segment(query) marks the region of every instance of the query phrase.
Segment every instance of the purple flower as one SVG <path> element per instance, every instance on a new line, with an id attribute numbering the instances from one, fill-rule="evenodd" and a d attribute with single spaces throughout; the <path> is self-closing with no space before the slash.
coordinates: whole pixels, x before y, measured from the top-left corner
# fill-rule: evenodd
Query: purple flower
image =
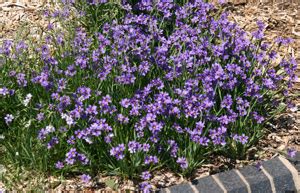
<path id="1" fill-rule="evenodd" d="M 269 89 L 275 89 L 276 87 L 276 86 L 273 81 L 272 79 L 268 78 L 264 78 L 263 81 L 264 86 L 265 86 Z"/>
<path id="2" fill-rule="evenodd" d="M 148 193 L 152 192 L 152 186 L 148 183 L 150 182 L 143 182 L 140 184 L 140 188 L 143 193 Z"/>
<path id="3" fill-rule="evenodd" d="M 60 127 L 59 131 L 63 133 L 67 131 L 67 128 L 65 127 Z"/>
<path id="4" fill-rule="evenodd" d="M 200 134 L 201 134 L 203 129 L 205 126 L 204 122 L 200 121 L 198 122 L 196 122 L 196 127 L 195 128 L 199 133 Z"/>
<path id="5" fill-rule="evenodd" d="M 18 85 L 22 87 L 23 87 L 27 86 L 27 82 L 25 74 L 21 73 L 18 73 L 16 76 Z"/>
<path id="6" fill-rule="evenodd" d="M 263 32 L 265 28 L 265 24 L 261 21 L 257 21 L 258 29 L 258 30 L 252 33 L 253 37 L 259 40 L 263 38 L 264 37 L 264 33 Z"/>
<path id="7" fill-rule="evenodd" d="M 288 148 L 287 151 L 288 156 L 292 158 L 294 158 L 296 156 L 296 152 L 298 152 L 293 148 Z"/>
<path id="8" fill-rule="evenodd" d="M 125 98 L 126 99 L 122 99 L 120 103 L 122 107 L 127 108 L 131 105 L 130 100 Z"/>
<path id="9" fill-rule="evenodd" d="M 156 117 L 156 115 L 152 113 L 148 113 L 145 118 L 148 123 L 153 122 L 151 121 L 155 121 Z"/>
<path id="10" fill-rule="evenodd" d="M 187 158 L 181 157 L 179 157 L 176 162 L 177 163 L 181 165 L 179 166 L 183 169 L 187 169 L 188 167 L 188 163 L 186 159 Z"/>
<path id="11" fill-rule="evenodd" d="M 256 163 L 255 166 L 257 169 L 257 170 L 261 170 L 262 169 L 262 165 L 260 161 Z"/>
<path id="12" fill-rule="evenodd" d="M 49 149 L 53 148 L 53 146 L 59 143 L 59 141 L 57 137 L 52 137 L 50 141 L 49 141 L 47 145 L 47 149 Z"/>
<path id="13" fill-rule="evenodd" d="M 88 174 L 82 174 L 81 176 L 81 180 L 82 182 L 87 184 L 88 183 L 90 182 L 91 178 Z"/>
<path id="14" fill-rule="evenodd" d="M 103 108 L 108 106 L 112 101 L 112 98 L 108 95 L 107 95 L 103 97 L 102 100 L 99 101 L 99 105 Z"/>
<path id="15" fill-rule="evenodd" d="M 86 57 L 84 56 L 78 56 L 76 59 L 75 64 L 76 66 L 80 66 L 81 70 L 82 69 L 88 68 L 87 67 L 88 62 Z"/>
<path id="16" fill-rule="evenodd" d="M 84 165 L 87 165 L 89 161 L 89 159 L 83 154 L 78 153 L 77 157 L 80 162 Z"/>
<path id="17" fill-rule="evenodd" d="M 119 144 L 118 146 L 114 147 L 110 150 L 110 155 L 115 157 L 117 160 L 121 160 L 125 157 L 124 153 L 125 149 L 125 145 L 123 144 Z"/>
<path id="18" fill-rule="evenodd" d="M 91 89 L 87 87 L 80 87 L 77 89 L 77 93 L 81 96 L 79 97 L 81 100 L 85 100 L 91 97 Z"/>
<path id="19" fill-rule="evenodd" d="M 86 111 L 86 114 L 91 115 L 97 115 L 98 114 L 97 110 L 97 106 L 93 105 L 89 105 L 86 109 L 85 113 Z"/>
<path id="20" fill-rule="evenodd" d="M 173 140 L 168 140 L 168 143 L 170 148 L 170 152 L 172 157 L 176 157 L 177 156 L 177 152 L 179 148 L 177 143 Z"/>
<path id="21" fill-rule="evenodd" d="M 141 149 L 142 147 L 143 146 L 139 143 L 135 141 L 130 141 L 128 144 L 128 151 L 131 153 L 135 153 Z"/>
<path id="22" fill-rule="evenodd" d="M 231 95 L 226 95 L 222 101 L 221 103 L 221 107 L 224 108 L 230 109 L 233 102 L 232 99 Z"/>
<path id="23" fill-rule="evenodd" d="M 65 70 L 65 75 L 68 76 L 72 77 L 75 76 L 76 72 L 77 73 L 75 66 L 76 65 L 69 65 L 67 68 L 66 72 Z"/>
<path id="24" fill-rule="evenodd" d="M 292 38 L 288 38 L 278 37 L 275 41 L 276 43 L 281 44 L 285 46 L 293 42 L 293 39 Z"/>
<path id="25" fill-rule="evenodd" d="M 64 166 L 63 162 L 59 161 L 55 164 L 55 167 L 58 169 L 62 169 Z"/>
<path id="26" fill-rule="evenodd" d="M 129 118 L 121 114 L 118 114 L 117 116 L 117 120 L 121 123 L 126 124 L 129 122 Z"/>
<path id="27" fill-rule="evenodd" d="M 260 124 L 261 123 L 265 120 L 263 116 L 260 116 L 257 112 L 253 112 L 253 117 L 256 121 L 256 122 Z"/>
<path id="28" fill-rule="evenodd" d="M 109 133 L 106 137 L 105 135 L 105 139 L 104 137 L 105 142 L 109 144 L 110 143 L 112 142 L 112 137 L 113 139 L 114 135 L 113 133 Z"/>
<path id="29" fill-rule="evenodd" d="M 57 92 L 61 92 L 65 89 L 67 85 L 67 81 L 64 79 L 59 79 L 58 82 L 58 87 Z"/>
<path id="30" fill-rule="evenodd" d="M 1 88 L 0 89 L 0 95 L 1 95 L 5 96 L 9 94 L 9 90 L 5 87 Z"/>
<path id="31" fill-rule="evenodd" d="M 141 145 L 143 146 L 141 148 L 143 152 L 148 152 L 150 149 L 150 145 L 146 143 Z"/>
<path id="32" fill-rule="evenodd" d="M 221 5 L 226 3 L 228 1 L 224 0 L 219 0 L 219 4 L 221 4 Z"/>
<path id="33" fill-rule="evenodd" d="M 60 95 L 57 93 L 52 93 L 51 96 L 52 99 L 55 100 L 59 100 L 60 99 Z"/>
<path id="34" fill-rule="evenodd" d="M 157 164 L 158 162 L 158 158 L 155 156 L 149 155 L 151 156 L 146 156 L 145 159 L 144 163 L 148 165 L 149 164 L 154 163 L 152 164 Z"/>
<path id="35" fill-rule="evenodd" d="M 42 140 L 46 138 L 48 134 L 55 132 L 55 128 L 51 125 L 47 126 L 46 128 L 42 128 L 39 132 L 38 135 L 38 139 Z"/>
<path id="36" fill-rule="evenodd" d="M 63 108 L 71 104 L 71 100 L 69 96 L 64 95 L 59 98 L 60 104 L 58 105 L 62 108 Z"/>
<path id="37" fill-rule="evenodd" d="M 263 21 L 259 20 L 258 19 L 257 24 L 258 28 L 261 30 L 263 30 L 266 26 Z"/>
<path id="38" fill-rule="evenodd" d="M 42 121 L 44 118 L 44 113 L 40 113 L 36 115 L 38 116 L 35 118 L 39 121 Z"/>
<path id="39" fill-rule="evenodd" d="M 149 171 L 144 171 L 143 173 L 142 171 L 141 178 L 144 180 L 149 180 L 152 176 Z"/>
<path id="40" fill-rule="evenodd" d="M 65 155 L 68 157 L 72 157 L 72 158 L 76 157 L 77 153 L 75 148 L 71 148 L 67 154 Z"/>
<path id="41" fill-rule="evenodd" d="M 163 124 L 161 123 L 155 122 L 153 122 L 149 124 L 149 130 L 153 133 L 160 132 L 163 127 Z"/>
<path id="42" fill-rule="evenodd" d="M 75 140 L 76 140 L 74 136 L 70 136 L 68 140 L 67 141 L 68 144 L 73 144 L 71 145 L 75 144 Z"/>
<path id="43" fill-rule="evenodd" d="M 239 135 L 239 140 L 243 145 L 247 143 L 248 142 L 248 138 L 250 138 L 244 134 L 243 133 L 240 137 Z"/>
<path id="44" fill-rule="evenodd" d="M 173 126 L 175 130 L 179 133 L 183 133 L 184 131 L 181 126 L 175 123 Z M 196 124 L 197 124 L 197 123 L 196 122 Z M 200 130 L 201 130 L 201 129 L 200 128 Z"/>
<path id="45" fill-rule="evenodd" d="M 76 160 L 73 158 L 67 157 L 65 160 L 65 162 L 69 165 L 73 165 L 74 164 Z"/>
<path id="46" fill-rule="evenodd" d="M 248 141 L 249 137 L 244 134 L 241 135 L 233 134 L 232 135 L 233 140 L 234 140 L 243 144 L 243 145 L 247 143 L 248 143 Z"/>

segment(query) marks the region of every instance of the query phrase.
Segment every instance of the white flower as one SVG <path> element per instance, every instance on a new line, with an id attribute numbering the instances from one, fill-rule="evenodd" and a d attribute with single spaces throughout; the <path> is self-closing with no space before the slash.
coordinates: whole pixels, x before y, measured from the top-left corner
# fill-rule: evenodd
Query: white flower
<path id="1" fill-rule="evenodd" d="M 5 119 L 6 124 L 8 124 L 12 122 L 14 118 L 14 116 L 10 114 L 7 114 L 4 119 Z"/>
<path id="2" fill-rule="evenodd" d="M 62 119 L 66 119 L 68 115 L 64 113 L 61 114 Z"/>
<path id="3" fill-rule="evenodd" d="M 86 138 L 84 138 L 87 143 L 92 144 L 92 140 L 88 137 Z"/>
<path id="4" fill-rule="evenodd" d="M 66 120 L 67 124 L 69 125 L 73 125 L 74 123 L 74 121 L 72 117 L 68 116 L 67 115 Z"/>
<path id="5" fill-rule="evenodd" d="M 61 116 L 64 120 L 65 119 L 68 125 L 72 125 L 75 124 L 74 119 L 70 116 L 64 113 L 62 113 Z"/>
<path id="6" fill-rule="evenodd" d="M 30 93 L 26 95 L 26 98 L 31 99 L 32 97 L 32 93 L 31 95 Z"/>
<path id="7" fill-rule="evenodd" d="M 46 125 L 45 131 L 48 133 L 54 132 L 55 130 L 55 128 L 51 125 L 47 126 Z"/>
<path id="8" fill-rule="evenodd" d="M 26 99 L 23 101 L 23 104 L 26 106 L 28 106 L 28 105 L 30 101 Z"/>
<path id="9" fill-rule="evenodd" d="M 28 106 L 29 103 L 32 97 L 32 94 L 28 93 L 30 94 L 27 94 L 24 101 L 23 102 L 24 105 L 27 106 Z"/>
<path id="10" fill-rule="evenodd" d="M 113 133 L 109 133 L 108 136 L 110 137 L 114 137 L 114 134 Z"/>

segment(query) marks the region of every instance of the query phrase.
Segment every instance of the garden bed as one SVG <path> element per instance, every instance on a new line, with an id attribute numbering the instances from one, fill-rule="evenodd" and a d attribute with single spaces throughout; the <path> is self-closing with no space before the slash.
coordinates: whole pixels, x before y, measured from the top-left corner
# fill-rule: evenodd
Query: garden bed
<path id="1" fill-rule="evenodd" d="M 166 187 L 184 182 L 191 179 L 216 173 L 233 168 L 245 167 L 245 165 L 254 164 L 262 160 L 270 159 L 277 156 L 279 153 L 286 152 L 286 149 L 292 147 L 299 151 L 300 116 L 299 111 L 299 95 L 297 99 L 294 95 L 297 108 L 290 109 L 284 114 L 277 116 L 273 124 L 268 126 L 269 134 L 264 139 L 260 141 L 259 145 L 250 150 L 248 155 L 248 159 L 244 161 L 228 159 L 222 156 L 214 156 L 212 160 L 214 160 L 211 164 L 205 165 L 205 164 L 190 177 L 185 179 L 167 170 L 155 171 L 153 174 L 154 178 L 150 182 L 158 188 Z M 263 20 L 268 24 L 266 29 L 267 39 L 273 40 L 275 36 L 286 35 L 295 39 L 293 46 L 288 51 L 295 55 L 298 62 L 300 57 L 296 54 L 299 53 L 300 38 L 297 32 L 300 32 L 299 27 L 297 24 L 297 12 L 296 15 L 293 7 L 279 11 L 274 7 L 264 6 L 266 7 L 253 7 L 246 5 L 246 7 L 233 7 L 230 9 L 235 9 L 231 15 L 232 20 L 234 20 L 242 26 L 245 25 L 247 31 L 253 31 L 256 18 Z M 114 178 L 99 176 L 99 183 L 93 185 L 86 189 L 92 190 L 93 186 L 97 189 L 111 189 L 107 186 L 113 186 L 118 183 L 119 188 L 132 186 L 134 183 L 131 181 L 120 182 L 118 178 Z M 49 183 L 49 186 L 53 186 L 61 190 L 80 189 L 82 188 L 80 180 L 78 178 L 75 180 L 71 179 L 64 182 L 62 184 L 54 182 Z M 297 82 L 293 88 L 292 93 L 296 94 L 299 93 L 299 82 Z M 55 178 L 50 179 L 44 179 L 49 182 Z M 299 75 L 299 65 L 296 73 Z M 267 15 L 261 15 L 261 13 L 266 14 Z M 267 14 L 265 10 L 268 10 Z"/>

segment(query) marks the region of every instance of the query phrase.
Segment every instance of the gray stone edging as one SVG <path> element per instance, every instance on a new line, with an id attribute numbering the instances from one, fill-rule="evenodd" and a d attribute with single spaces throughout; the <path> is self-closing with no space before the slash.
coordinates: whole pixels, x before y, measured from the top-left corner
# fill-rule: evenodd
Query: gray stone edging
<path id="1" fill-rule="evenodd" d="M 260 169 L 254 166 L 247 166 L 243 168 L 237 170 L 235 169 L 213 175 L 208 176 L 197 179 L 189 183 L 185 183 L 178 185 L 162 189 L 157 192 L 162 193 L 225 193 L 223 192 L 232 193 L 267 193 L 271 192 L 286 193 L 295 193 L 300 192 L 300 152 L 297 152 L 295 158 L 284 158 L 283 156 L 279 156 L 273 159 L 266 161 L 262 162 L 262 165 Z"/>
<path id="2" fill-rule="evenodd" d="M 256 166 L 247 166 L 243 168 L 237 170 L 235 169 L 213 175 L 208 176 L 197 179 L 190 182 L 177 185 L 162 189 L 156 192 L 163 193 L 232 193 L 269 193 L 273 192 L 284 193 L 300 193 L 300 152 L 297 152 L 295 158 L 285 158 L 281 156 L 275 158 L 267 161 L 262 162 L 262 166 L 259 170 Z M 5 190 L 0 188 L 0 192 Z"/>

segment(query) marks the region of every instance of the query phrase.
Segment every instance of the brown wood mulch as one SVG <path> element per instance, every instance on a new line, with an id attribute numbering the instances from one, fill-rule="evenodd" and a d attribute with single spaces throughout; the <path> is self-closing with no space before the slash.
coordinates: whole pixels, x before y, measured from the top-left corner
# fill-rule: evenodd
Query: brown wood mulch
<path id="1" fill-rule="evenodd" d="M 256 6 L 246 5 L 235 7 L 229 6 L 228 9 L 231 10 L 231 18 L 238 23 L 248 31 L 253 31 L 256 27 L 256 20 L 262 20 L 267 24 L 266 33 L 266 40 L 270 42 L 274 41 L 277 36 L 290 37 L 294 39 L 294 43 L 286 50 L 282 50 L 282 52 L 287 52 L 296 58 L 298 65 L 296 75 L 300 77 L 300 4 L 286 3 L 281 3 L 277 5 L 262 5 Z M 289 110 L 277 118 L 275 122 L 271 127 L 270 133 L 266 138 L 265 144 L 271 144 L 271 148 L 282 150 L 288 147 L 293 147 L 300 151 L 300 78 L 294 82 L 294 88 L 291 91 L 291 95 L 293 96 L 296 107 Z"/>
<path id="2" fill-rule="evenodd" d="M 294 42 L 286 51 L 295 56 L 298 63 L 297 74 L 300 77 L 300 4 L 289 3 L 252 5 L 243 3 L 237 4 L 228 3 L 224 6 L 230 14 L 230 18 L 244 28 L 249 32 L 256 30 L 256 20 L 262 20 L 267 24 L 266 33 L 266 41 L 272 42 L 278 36 L 290 37 L 294 39 Z M 221 157 L 216 157 L 214 163 L 202 166 L 195 174 L 194 177 L 204 176 L 231 168 L 236 168 L 257 162 L 253 160 L 260 160 L 269 159 L 276 156 L 280 153 L 286 152 L 286 149 L 293 147 L 300 152 L 300 78 L 295 83 L 295 85 L 291 92 L 294 97 L 296 108 L 290 109 L 276 118 L 273 124 L 268 127 L 268 134 L 265 138 L 261 140 L 259 145 L 249 150 L 255 152 L 250 161 L 231 160 Z M 43 20 L 40 14 L 44 6 L 40 4 L 31 5 L 11 3 L 0 4 L 0 40 L 6 38 L 11 38 L 15 37 L 17 30 L 21 28 L 27 30 L 23 30 L 23 37 L 29 34 L 33 35 L 39 32 L 40 28 L 47 26 L 47 21 Z M 186 179 L 167 171 L 160 171 L 153 175 L 152 183 L 159 187 L 171 186 L 186 181 Z M 66 180 L 62 183 L 55 183 L 56 179 L 50 177 L 47 181 L 50 188 L 53 184 L 57 184 L 52 188 L 56 187 L 61 190 L 66 190 L 83 189 L 78 179 L 74 179 Z M 111 190 L 104 182 L 109 178 L 99 176 L 97 190 Z M 128 181 L 119 187 L 130 189 L 134 184 Z M 85 188 L 86 192 L 94 192 L 93 189 Z M 25 188 L 26 186 L 19 185 L 19 188 Z M 115 178 L 113 180 L 117 181 L 119 179 Z"/>
<path id="3" fill-rule="evenodd" d="M 44 9 L 52 7 L 56 7 L 59 5 L 52 3 L 45 3 L 41 2 L 33 3 L 19 3 L 5 2 L 0 4 L 0 43 L 4 39 L 14 39 L 16 38 L 20 40 L 29 36 L 33 37 L 34 41 L 38 39 L 43 31 L 47 26 L 49 22 L 42 16 Z"/>

